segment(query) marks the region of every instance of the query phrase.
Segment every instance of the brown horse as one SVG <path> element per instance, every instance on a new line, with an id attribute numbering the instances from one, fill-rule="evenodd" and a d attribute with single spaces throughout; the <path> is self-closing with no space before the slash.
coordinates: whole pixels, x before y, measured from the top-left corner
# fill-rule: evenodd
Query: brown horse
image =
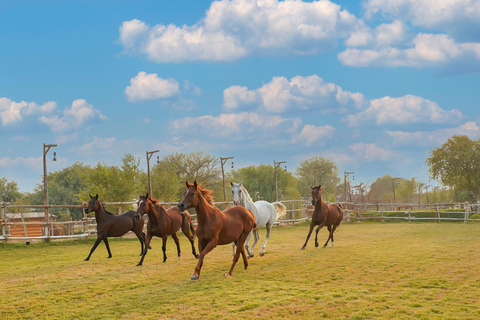
<path id="1" fill-rule="evenodd" d="M 238 206 L 229 207 L 223 212 L 212 205 L 213 199 L 209 190 L 205 189 L 195 181 L 192 185 L 186 181 L 187 190 L 183 193 L 183 198 L 178 205 L 179 210 L 183 211 L 190 208 L 195 208 L 197 214 L 198 224 L 197 231 L 198 243 L 200 254 L 199 259 L 193 274 L 190 279 L 198 280 L 205 255 L 211 251 L 218 245 L 225 245 L 234 242 L 237 247 L 233 260 L 232 266 L 226 276 L 231 275 L 241 253 L 244 263 L 244 269 L 247 269 L 248 263 L 244 247 L 245 241 L 252 229 L 256 228 L 255 219 L 252 212 L 244 207 Z"/>
<path id="2" fill-rule="evenodd" d="M 194 244 L 194 230 L 190 214 L 187 212 L 179 212 L 178 208 L 174 207 L 167 209 L 160 205 L 157 200 L 150 198 L 147 192 L 146 196 L 140 195 L 137 210 L 134 218 L 138 221 L 143 220 L 143 215 L 148 214 L 147 232 L 145 241 L 146 246 L 141 259 L 137 266 L 141 266 L 149 247 L 150 242 L 153 236 L 161 237 L 163 241 L 162 249 L 163 251 L 163 262 L 167 261 L 166 250 L 166 243 L 169 235 L 173 238 L 177 247 L 177 251 L 178 255 L 177 260 L 180 259 L 181 254 L 179 240 L 176 232 L 180 230 L 180 228 L 190 242 L 192 247 L 192 254 L 198 259 Z"/>
<path id="3" fill-rule="evenodd" d="M 94 211 L 97 225 L 97 238 L 88 256 L 84 261 L 88 261 L 100 242 L 103 240 L 107 249 L 109 255 L 108 258 L 112 257 L 107 238 L 110 237 L 119 237 L 124 235 L 131 230 L 135 233 L 141 244 L 141 254 L 144 252 L 145 235 L 142 231 L 144 223 L 144 219 L 143 218 L 138 221 L 135 220 L 134 216 L 136 212 L 134 211 L 128 211 L 118 216 L 106 211 L 98 199 L 98 194 L 94 197 L 90 196 L 90 200 L 85 211 L 87 213 Z"/>
<path id="4" fill-rule="evenodd" d="M 315 247 L 319 247 L 318 238 L 318 233 L 321 228 L 326 225 L 329 231 L 329 236 L 323 248 L 327 247 L 326 246 L 331 238 L 331 246 L 335 245 L 334 244 L 333 234 L 336 229 L 341 223 L 343 219 L 343 211 L 339 205 L 335 204 L 327 204 L 323 201 L 321 196 L 321 192 L 325 188 L 320 186 L 312 186 L 312 204 L 315 206 L 311 221 L 310 228 L 307 238 L 304 245 L 302 246 L 301 250 L 304 250 L 310 237 L 314 227 L 318 225 L 318 227 L 316 230 L 315 243 Z"/>

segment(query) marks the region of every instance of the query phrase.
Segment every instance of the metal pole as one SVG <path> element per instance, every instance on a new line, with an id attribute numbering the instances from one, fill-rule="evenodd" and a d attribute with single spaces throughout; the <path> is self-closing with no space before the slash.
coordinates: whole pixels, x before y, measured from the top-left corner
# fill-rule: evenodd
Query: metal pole
<path id="1" fill-rule="evenodd" d="M 275 201 L 278 201 L 278 184 L 277 173 L 277 169 L 282 163 L 286 163 L 286 161 L 276 162 L 274 159 L 274 163 L 275 179 Z"/>
<path id="2" fill-rule="evenodd" d="M 57 145 L 52 145 L 54 144 L 46 145 L 44 142 L 43 147 L 43 158 L 44 180 L 44 214 L 45 214 L 44 218 L 46 223 L 45 228 L 45 234 L 47 237 L 47 241 L 49 241 L 50 235 L 49 211 L 48 187 L 47 169 L 46 164 L 46 155 L 52 146 L 53 147 L 57 147 Z"/>
<path id="3" fill-rule="evenodd" d="M 221 163 L 221 167 L 223 183 L 224 200 L 225 202 L 227 201 L 226 190 L 225 178 L 224 169 L 223 167 L 227 160 L 232 159 L 234 159 L 234 157 L 228 157 L 226 158 L 220 157 Z"/>
<path id="4" fill-rule="evenodd" d="M 149 161 L 154 153 L 159 152 L 159 150 L 155 150 L 155 151 L 148 152 L 147 150 L 146 154 L 147 164 L 148 184 L 149 190 L 149 195 L 152 196 L 152 188 L 151 183 L 150 172 Z"/>

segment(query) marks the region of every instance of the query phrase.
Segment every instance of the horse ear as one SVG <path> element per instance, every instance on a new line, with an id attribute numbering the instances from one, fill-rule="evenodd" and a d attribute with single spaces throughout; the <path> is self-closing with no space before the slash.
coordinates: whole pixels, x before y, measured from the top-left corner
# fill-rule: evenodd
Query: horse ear
<path id="1" fill-rule="evenodd" d="M 94 198 L 90 195 L 89 193 L 90 198 Z"/>
<path id="2" fill-rule="evenodd" d="M 239 186 L 242 186 L 243 184 L 243 178 L 239 184 Z"/>
<path id="3" fill-rule="evenodd" d="M 149 197 L 149 193 L 147 192 L 145 197 L 148 199 Z"/>
<path id="4" fill-rule="evenodd" d="M 191 187 L 190 186 L 187 180 L 185 182 L 187 188 Z"/>
<path id="5" fill-rule="evenodd" d="M 231 180 L 230 184 L 233 188 L 234 186 L 234 184 Z"/>
<path id="6" fill-rule="evenodd" d="M 95 199 L 98 200 L 98 194 L 96 194 Z"/>
<path id="7" fill-rule="evenodd" d="M 197 188 L 198 184 L 197 186 L 197 182 L 198 181 L 194 180 L 194 186 L 196 190 Z"/>

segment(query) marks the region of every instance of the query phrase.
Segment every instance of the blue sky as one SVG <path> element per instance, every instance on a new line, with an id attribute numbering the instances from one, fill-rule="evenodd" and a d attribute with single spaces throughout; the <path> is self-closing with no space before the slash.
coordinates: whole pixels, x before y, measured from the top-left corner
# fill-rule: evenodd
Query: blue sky
<path id="1" fill-rule="evenodd" d="M 93 165 L 98 163 L 118 164 L 126 152 L 139 156 L 146 171 L 145 152 L 160 149 L 159 156 L 180 152 L 202 151 L 220 157 L 234 157 L 235 168 L 287 160 L 287 170 L 294 170 L 303 159 L 317 155 L 332 159 L 342 170 L 355 171 L 355 181 L 371 182 L 385 174 L 428 181 L 428 168 L 425 163 L 430 150 L 439 146 L 452 134 L 465 134 L 474 140 L 480 136 L 478 105 L 480 98 L 480 1 L 460 0 L 277 1 L 273 0 L 191 1 L 1 1 L 0 6 L 0 176 L 17 182 L 21 191 L 30 191 L 41 181 L 43 143 L 59 145 L 48 153 L 48 171 L 57 171 L 78 161 Z M 54 150 L 57 154 L 58 162 L 51 162 Z"/>

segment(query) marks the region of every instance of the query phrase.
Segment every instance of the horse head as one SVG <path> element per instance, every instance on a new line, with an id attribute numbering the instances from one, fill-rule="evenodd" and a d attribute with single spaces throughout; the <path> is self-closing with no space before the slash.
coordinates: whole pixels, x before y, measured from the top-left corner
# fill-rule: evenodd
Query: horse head
<path id="1" fill-rule="evenodd" d="M 148 192 L 145 196 L 141 195 L 139 196 L 139 200 L 137 204 L 137 210 L 134 217 L 137 222 L 139 222 L 142 216 L 148 212 L 149 210 L 150 205 L 152 205 L 152 204 L 149 199 L 149 195 Z"/>
<path id="2" fill-rule="evenodd" d="M 197 189 L 198 185 L 195 179 L 193 184 L 188 183 L 188 181 L 185 182 L 187 190 L 183 193 L 182 199 L 179 203 L 178 205 L 178 209 L 182 212 L 186 210 L 196 206 L 198 203 L 198 198 Z"/>
<path id="3" fill-rule="evenodd" d="M 315 186 L 311 187 L 312 192 L 311 193 L 312 198 L 311 202 L 314 206 L 319 198 L 321 199 L 321 192 L 324 188 L 319 185 L 317 186 Z"/>
<path id="4" fill-rule="evenodd" d="M 98 199 L 98 194 L 95 195 L 97 196 L 92 197 L 89 193 L 90 199 L 90 200 L 88 203 L 86 208 L 85 209 L 85 213 L 88 214 L 89 212 L 96 211 L 99 205 L 100 205 Z"/>
<path id="5" fill-rule="evenodd" d="M 242 189 L 243 179 L 239 184 L 232 182 L 230 182 L 232 189 L 233 201 L 234 205 L 239 205 L 241 201 L 243 196 Z"/>

